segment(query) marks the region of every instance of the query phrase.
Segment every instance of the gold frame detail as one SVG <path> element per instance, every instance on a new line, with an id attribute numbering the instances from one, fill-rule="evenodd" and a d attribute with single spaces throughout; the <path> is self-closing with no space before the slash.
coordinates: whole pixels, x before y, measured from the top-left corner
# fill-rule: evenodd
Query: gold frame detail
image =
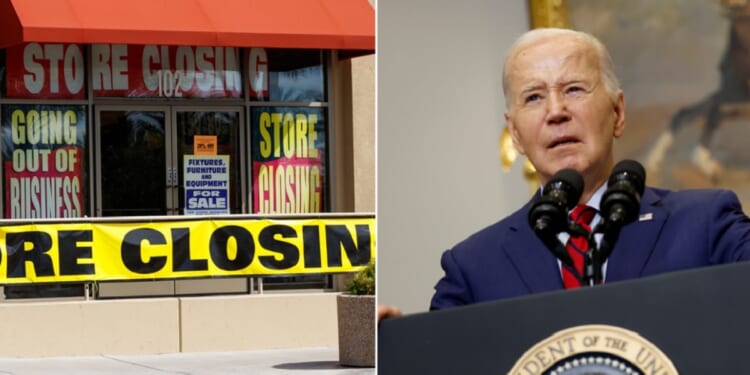
<path id="1" fill-rule="evenodd" d="M 529 0 L 530 28 L 550 27 L 567 28 L 569 25 L 566 8 L 566 0 Z"/>

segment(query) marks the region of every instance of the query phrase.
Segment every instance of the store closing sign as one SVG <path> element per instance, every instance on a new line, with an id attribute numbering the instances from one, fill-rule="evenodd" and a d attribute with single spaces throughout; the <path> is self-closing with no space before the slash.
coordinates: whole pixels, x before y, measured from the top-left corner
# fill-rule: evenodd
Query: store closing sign
<path id="1" fill-rule="evenodd" d="M 257 107 L 252 109 L 253 175 L 254 213 L 300 213 L 321 212 L 324 206 L 323 197 L 324 187 L 325 121 L 323 109 L 317 108 L 277 107 Z"/>
<path id="2" fill-rule="evenodd" d="M 242 94 L 239 55 L 239 49 L 230 47 L 99 44 L 93 44 L 91 48 L 92 89 L 95 96 L 122 97 L 188 97 L 239 98 Z M 85 57 L 83 44 L 29 43 L 9 48 L 7 54 L 8 77 L 6 94 L 11 98 L 58 98 L 85 99 Z"/>
<path id="3" fill-rule="evenodd" d="M 0 284 L 118 280 L 172 279 L 223 276 L 249 276 L 349 272 L 361 269 L 375 258 L 375 217 L 338 218 L 277 220 L 268 219 L 194 220 L 156 222 L 113 222 L 33 224 L 0 227 Z"/>
<path id="4" fill-rule="evenodd" d="M 92 84 L 95 96 L 201 97 L 232 98 L 240 98 L 242 93 L 239 58 L 239 49 L 229 47 L 206 47 L 146 45 L 96 44 L 91 46 L 93 75 Z"/>
<path id="5" fill-rule="evenodd" d="M 84 49 L 82 44 L 51 44 L 29 43 L 8 48 L 6 52 L 7 76 L 7 97 L 12 98 L 58 98 L 85 99 L 85 90 Z"/>

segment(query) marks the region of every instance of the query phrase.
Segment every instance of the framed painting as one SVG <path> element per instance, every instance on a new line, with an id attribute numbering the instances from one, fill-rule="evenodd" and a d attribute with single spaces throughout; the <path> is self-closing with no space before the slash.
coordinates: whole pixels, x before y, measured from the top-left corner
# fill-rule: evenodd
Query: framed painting
<path id="1" fill-rule="evenodd" d="M 600 39 L 610 50 L 626 101 L 626 132 L 615 145 L 616 160 L 628 158 L 640 161 L 647 169 L 647 185 L 677 189 L 707 187 L 729 188 L 738 193 L 744 207 L 750 207 L 750 152 L 746 149 L 750 135 L 750 5 L 747 0 L 608 0 L 530 0 L 531 27 L 566 27 L 590 33 Z"/>

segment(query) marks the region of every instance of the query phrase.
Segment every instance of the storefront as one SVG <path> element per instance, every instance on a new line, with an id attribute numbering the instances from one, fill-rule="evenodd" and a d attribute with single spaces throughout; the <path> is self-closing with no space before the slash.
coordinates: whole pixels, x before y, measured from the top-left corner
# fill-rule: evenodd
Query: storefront
<path id="1" fill-rule="evenodd" d="M 0 123 L 2 131 L 2 213 L 5 220 L 98 217 L 159 217 L 167 215 L 298 214 L 347 210 L 336 203 L 338 194 L 351 195 L 351 185 L 338 190 L 337 164 L 349 165 L 351 155 L 336 149 L 352 149 L 337 134 L 351 134 L 351 90 L 342 89 L 350 79 L 351 69 L 342 69 L 351 57 L 375 53 L 374 8 L 365 0 L 184 0 L 108 2 L 92 0 L 69 0 L 40 3 L 15 0 L 0 0 Z M 216 291 L 246 292 L 247 280 L 222 280 Z M 331 286 L 327 276 L 276 279 L 280 282 L 302 282 L 314 285 Z M 149 283 L 147 294 L 162 295 L 181 289 L 171 280 L 160 289 Z M 203 285 L 200 293 L 213 290 Z"/>

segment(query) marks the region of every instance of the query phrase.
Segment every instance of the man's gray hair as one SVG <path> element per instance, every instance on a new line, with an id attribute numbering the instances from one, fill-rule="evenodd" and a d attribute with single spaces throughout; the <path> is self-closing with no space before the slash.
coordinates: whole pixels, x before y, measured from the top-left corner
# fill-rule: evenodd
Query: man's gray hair
<path id="1" fill-rule="evenodd" d="M 506 105 L 506 108 L 510 109 L 513 99 L 510 94 L 510 79 L 509 64 L 522 49 L 534 43 L 556 37 L 570 37 L 584 42 L 593 47 L 598 56 L 601 78 L 607 91 L 613 99 L 621 92 L 620 84 L 614 72 L 612 59 L 606 47 L 595 37 L 587 33 L 568 29 L 554 28 L 538 28 L 529 31 L 521 35 L 510 48 L 507 53 L 504 61 L 502 82 Z"/>

